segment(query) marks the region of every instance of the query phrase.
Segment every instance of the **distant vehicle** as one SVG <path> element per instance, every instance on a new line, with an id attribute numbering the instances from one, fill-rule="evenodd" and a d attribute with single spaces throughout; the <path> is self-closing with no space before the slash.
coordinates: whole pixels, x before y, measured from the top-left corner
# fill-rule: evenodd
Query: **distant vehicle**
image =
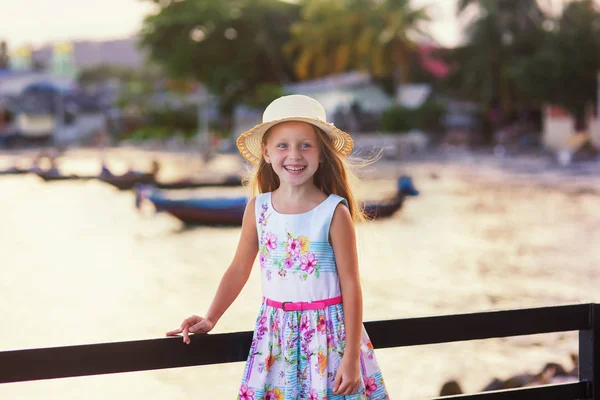
<path id="1" fill-rule="evenodd" d="M 18 101 L 14 96 L 0 96 L 0 146 L 9 146 L 12 142 L 18 133 L 17 122 L 16 124 L 17 118 L 21 111 Z"/>
<path id="2" fill-rule="evenodd" d="M 18 112 L 15 116 L 13 134 L 17 140 L 51 143 L 73 141 L 103 129 L 106 119 L 104 113 L 102 99 L 98 96 L 84 93 L 71 83 L 62 85 L 54 82 L 40 80 L 26 86 L 15 99 L 18 104 Z"/>

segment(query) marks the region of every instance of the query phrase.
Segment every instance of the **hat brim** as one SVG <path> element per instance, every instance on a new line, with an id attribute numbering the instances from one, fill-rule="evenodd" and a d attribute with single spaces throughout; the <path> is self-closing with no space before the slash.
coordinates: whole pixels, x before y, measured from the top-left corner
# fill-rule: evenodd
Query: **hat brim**
<path id="1" fill-rule="evenodd" d="M 262 147 L 262 138 L 266 131 L 273 126 L 279 123 L 290 121 L 299 121 L 311 124 L 319 128 L 329 136 L 336 151 L 341 157 L 347 156 L 352 150 L 354 145 L 353 140 L 350 135 L 336 127 L 331 123 L 318 119 L 302 117 L 290 117 L 272 121 L 264 122 L 241 134 L 238 138 L 236 143 L 239 150 L 243 157 L 252 163 L 256 163 L 261 159 L 263 150 Z"/>

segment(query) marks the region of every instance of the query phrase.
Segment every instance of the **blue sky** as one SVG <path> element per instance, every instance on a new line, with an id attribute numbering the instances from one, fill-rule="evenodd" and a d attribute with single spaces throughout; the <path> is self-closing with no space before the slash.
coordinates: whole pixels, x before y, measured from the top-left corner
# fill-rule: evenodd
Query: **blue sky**
<path id="1" fill-rule="evenodd" d="M 37 46 L 50 42 L 73 39 L 86 40 L 106 39 L 127 37 L 137 32 L 145 15 L 154 10 L 151 1 L 131 0 L 104 0 L 100 1 L 80 0 L 22 0 L 16 1 L 0 0 L 0 39 L 7 40 L 12 49 L 24 44 L 30 44 Z M 431 33 L 439 43 L 450 46 L 456 44 L 460 38 L 460 27 L 455 15 L 456 0 L 413 0 L 414 5 L 430 5 L 435 20 L 430 26 Z M 541 0 L 555 3 L 562 0 Z"/>

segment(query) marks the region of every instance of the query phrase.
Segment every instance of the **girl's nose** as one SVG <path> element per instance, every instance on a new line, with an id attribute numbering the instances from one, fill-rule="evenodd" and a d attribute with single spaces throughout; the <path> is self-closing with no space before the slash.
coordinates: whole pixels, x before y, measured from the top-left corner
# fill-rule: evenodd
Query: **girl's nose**
<path id="1" fill-rule="evenodd" d="M 289 153 L 289 155 L 288 157 L 292 159 L 297 159 L 301 158 L 301 154 L 300 150 L 296 148 L 292 148 Z"/>

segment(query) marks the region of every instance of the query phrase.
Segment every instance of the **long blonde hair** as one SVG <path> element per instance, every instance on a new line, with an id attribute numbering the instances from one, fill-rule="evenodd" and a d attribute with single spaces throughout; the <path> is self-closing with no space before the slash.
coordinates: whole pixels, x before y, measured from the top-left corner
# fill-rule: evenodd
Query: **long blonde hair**
<path id="1" fill-rule="evenodd" d="M 317 137 L 320 144 L 320 149 L 322 160 L 314 176 L 314 184 L 327 195 L 334 194 L 338 195 L 346 199 L 348 203 L 350 213 L 354 222 L 359 222 L 366 219 L 362 208 L 356 200 L 355 196 L 353 195 L 350 182 L 357 178 L 353 171 L 354 165 L 346 159 L 339 156 L 335 149 L 329 136 L 318 127 L 311 125 L 315 131 Z M 260 160 L 254 164 L 248 183 L 253 196 L 262 193 L 271 192 L 277 189 L 280 184 L 279 178 L 270 164 L 266 163 L 264 156 L 261 155 Z M 262 138 L 262 145 L 266 146 L 270 131 L 266 131 Z"/>

